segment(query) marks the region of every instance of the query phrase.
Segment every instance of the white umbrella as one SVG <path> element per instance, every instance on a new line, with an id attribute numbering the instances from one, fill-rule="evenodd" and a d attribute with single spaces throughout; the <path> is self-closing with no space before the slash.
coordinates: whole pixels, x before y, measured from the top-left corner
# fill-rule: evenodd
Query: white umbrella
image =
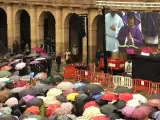
<path id="1" fill-rule="evenodd" d="M 147 98 L 144 96 L 140 94 L 133 94 L 133 99 L 134 99 L 140 102 L 141 103 L 147 103 Z"/>
<path id="2" fill-rule="evenodd" d="M 73 84 L 70 82 L 62 82 L 58 84 L 57 87 L 58 89 L 65 90 L 73 88 Z"/>
<path id="3" fill-rule="evenodd" d="M 32 77 L 25 75 L 27 76 L 22 76 L 20 79 L 20 80 L 29 82 L 31 78 Z"/>
<path id="4" fill-rule="evenodd" d="M 129 100 L 126 105 L 126 106 L 131 107 L 135 107 L 135 108 L 140 106 L 141 105 L 139 101 L 134 99 L 130 100 Z"/>
<path id="5" fill-rule="evenodd" d="M 45 60 L 47 59 L 42 57 L 41 57 L 34 60 L 38 61 Z"/>
<path id="6" fill-rule="evenodd" d="M 22 62 L 20 63 L 18 63 L 15 67 L 16 70 L 19 70 L 23 69 L 26 65 L 26 63 Z"/>

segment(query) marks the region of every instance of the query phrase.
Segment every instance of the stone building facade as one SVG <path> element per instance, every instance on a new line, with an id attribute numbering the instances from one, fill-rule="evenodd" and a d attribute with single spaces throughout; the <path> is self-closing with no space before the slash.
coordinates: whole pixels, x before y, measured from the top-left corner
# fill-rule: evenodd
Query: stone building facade
<path id="1" fill-rule="evenodd" d="M 101 48 L 103 46 L 102 37 L 102 33 L 103 33 L 102 29 L 101 29 L 103 25 L 102 23 L 101 8 L 97 7 L 95 4 L 95 0 L 0 0 L 0 10 L 6 13 L 7 33 L 8 48 L 11 48 L 14 41 L 16 39 L 19 43 L 21 38 L 20 27 L 21 17 L 22 11 L 25 11 L 28 15 L 30 19 L 30 30 L 31 48 L 33 48 L 39 44 L 44 42 L 44 21 L 45 15 L 49 13 L 50 14 L 54 17 L 55 21 L 54 26 L 55 29 L 53 33 L 55 37 L 56 43 L 56 53 L 64 53 L 67 48 L 68 50 L 70 42 L 70 38 L 74 44 L 74 39 L 77 39 L 76 36 L 74 29 L 70 29 L 70 24 L 71 26 L 70 20 L 73 15 L 82 15 L 86 14 L 88 17 L 88 29 L 89 33 L 88 35 L 89 41 L 89 45 L 90 57 L 93 58 L 95 57 L 95 53 L 97 50 L 97 48 Z M 87 52 L 86 51 L 86 37 L 84 37 L 83 40 L 82 46 L 83 56 L 85 57 Z M 74 19 L 71 21 L 74 22 Z M 73 31 L 74 32 L 69 32 L 69 31 Z"/>

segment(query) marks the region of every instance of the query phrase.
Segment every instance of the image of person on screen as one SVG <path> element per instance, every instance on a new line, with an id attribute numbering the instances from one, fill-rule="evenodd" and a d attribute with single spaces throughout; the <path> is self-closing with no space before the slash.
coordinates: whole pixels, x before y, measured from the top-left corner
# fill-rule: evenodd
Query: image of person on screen
<path id="1" fill-rule="evenodd" d="M 142 30 L 141 20 L 141 16 L 140 12 L 135 11 L 133 12 L 128 12 L 128 14 L 132 14 L 131 13 L 134 15 L 135 19 L 135 26 L 137 26 L 141 32 Z M 128 23 L 128 21 L 127 12 L 122 11 L 122 18 L 125 25 L 129 24 Z"/>
<path id="2" fill-rule="evenodd" d="M 106 14 L 105 16 L 105 20 L 106 36 L 106 51 L 110 51 L 117 52 L 119 47 L 119 43 L 117 38 L 119 31 L 124 25 L 122 18 L 117 14 L 116 13 L 115 11 L 111 11 L 111 12 Z"/>
<path id="3" fill-rule="evenodd" d="M 149 12 L 145 14 L 145 19 L 144 17 L 145 23 L 144 28 L 145 38 L 145 42 L 149 44 L 158 44 L 158 18 L 159 14 L 156 12 Z"/>
<path id="4" fill-rule="evenodd" d="M 142 45 L 143 41 L 142 33 L 139 29 L 135 24 L 135 18 L 133 13 L 129 13 L 127 14 L 128 20 L 128 24 L 122 27 L 119 32 L 118 36 L 118 40 L 120 44 L 120 47 L 123 47 L 137 49 Z M 129 53 L 130 54 L 134 54 L 134 50 L 130 50 Z"/>

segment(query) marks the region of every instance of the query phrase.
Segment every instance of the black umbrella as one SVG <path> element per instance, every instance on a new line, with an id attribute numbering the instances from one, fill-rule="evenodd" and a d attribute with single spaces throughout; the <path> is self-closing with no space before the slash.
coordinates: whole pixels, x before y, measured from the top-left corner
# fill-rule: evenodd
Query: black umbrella
<path id="1" fill-rule="evenodd" d="M 102 106 L 100 109 L 103 114 L 107 115 L 114 112 L 116 109 L 116 107 L 115 106 L 111 104 L 107 104 L 107 105 Z"/>
<path id="2" fill-rule="evenodd" d="M 22 54 L 18 54 L 14 56 L 14 59 L 23 58 L 25 56 Z"/>
<path id="3" fill-rule="evenodd" d="M 100 85 L 94 84 L 87 84 L 89 85 L 85 85 L 84 88 L 84 92 L 89 95 L 93 95 L 103 92 L 104 90 Z"/>
<path id="4" fill-rule="evenodd" d="M 56 120 L 54 119 L 58 116 L 55 115 L 50 116 L 48 119 L 51 120 Z"/>
<path id="5" fill-rule="evenodd" d="M 37 92 L 36 94 L 35 91 L 30 89 L 25 89 L 21 91 L 20 90 L 19 96 L 21 97 L 25 97 L 23 96 L 29 95 L 36 96 Z"/>
<path id="6" fill-rule="evenodd" d="M 52 78 L 54 82 L 62 82 L 64 79 L 65 78 L 61 75 L 53 75 Z"/>
<path id="7" fill-rule="evenodd" d="M 34 98 L 30 100 L 29 100 L 26 105 L 27 107 L 36 106 L 41 107 L 43 104 L 43 100 L 38 98 Z"/>
<path id="8" fill-rule="evenodd" d="M 17 118 L 15 116 L 11 115 L 2 115 L 1 117 L 0 115 L 0 120 L 17 120 Z"/>
<path id="9" fill-rule="evenodd" d="M 122 101 L 123 100 L 119 100 L 113 104 L 117 109 L 122 109 L 126 106 L 126 102 Z"/>
<path id="10" fill-rule="evenodd" d="M 65 102 L 67 102 L 67 100 L 65 96 L 64 95 L 60 95 L 56 97 L 57 100 L 64 103 Z"/>
<path id="11" fill-rule="evenodd" d="M 118 86 L 115 90 L 114 92 L 117 93 L 133 93 L 133 89 L 128 89 L 130 88 Z"/>

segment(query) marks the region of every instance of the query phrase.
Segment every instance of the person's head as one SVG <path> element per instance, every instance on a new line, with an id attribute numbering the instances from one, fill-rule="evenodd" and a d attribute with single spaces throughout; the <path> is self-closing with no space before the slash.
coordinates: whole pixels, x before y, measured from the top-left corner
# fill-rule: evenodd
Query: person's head
<path id="1" fill-rule="evenodd" d="M 76 44 L 74 44 L 74 47 L 76 47 Z"/>
<path id="2" fill-rule="evenodd" d="M 130 12 L 131 13 L 127 13 L 128 21 L 128 25 L 130 28 L 134 27 L 135 23 L 135 18 L 134 13 Z"/>
<path id="3" fill-rule="evenodd" d="M 110 13 L 112 17 L 114 17 L 116 13 L 115 11 L 111 11 Z"/>

